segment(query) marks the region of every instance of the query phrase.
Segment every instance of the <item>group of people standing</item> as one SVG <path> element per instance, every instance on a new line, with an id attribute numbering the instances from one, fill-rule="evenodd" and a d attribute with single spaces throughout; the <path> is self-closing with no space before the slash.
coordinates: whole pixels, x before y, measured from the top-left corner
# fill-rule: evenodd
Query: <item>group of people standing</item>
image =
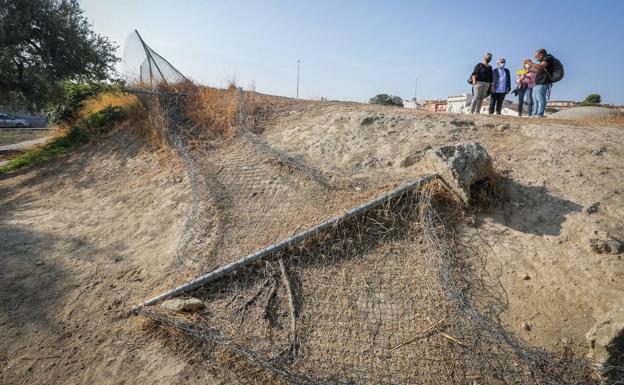
<path id="1" fill-rule="evenodd" d="M 516 73 L 515 85 L 513 93 L 518 96 L 518 115 L 522 117 L 523 107 L 526 99 L 529 116 L 544 117 L 548 97 L 553 81 L 557 81 L 553 75 L 554 71 L 555 59 L 543 48 L 536 51 L 535 56 L 536 63 L 529 59 L 523 60 L 523 68 Z M 489 109 L 489 114 L 501 114 L 504 99 L 511 90 L 512 81 L 510 71 L 505 67 L 506 63 L 505 58 L 498 58 L 497 63 L 497 68 L 493 69 L 490 63 L 492 59 L 492 53 L 486 53 L 482 61 L 475 66 L 468 83 L 472 83 L 473 97 L 470 108 L 471 114 L 480 113 L 483 100 L 489 95 L 491 99 Z M 533 102 L 535 98 L 535 114 L 533 114 Z"/>

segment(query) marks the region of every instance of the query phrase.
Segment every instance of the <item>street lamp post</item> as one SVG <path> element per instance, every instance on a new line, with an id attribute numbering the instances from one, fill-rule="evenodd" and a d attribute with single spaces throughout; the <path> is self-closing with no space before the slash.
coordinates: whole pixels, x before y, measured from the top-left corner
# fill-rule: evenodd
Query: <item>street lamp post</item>
<path id="1" fill-rule="evenodd" d="M 296 98 L 299 99 L 299 83 L 300 65 L 300 61 L 298 58 L 297 63 L 297 83 Z"/>

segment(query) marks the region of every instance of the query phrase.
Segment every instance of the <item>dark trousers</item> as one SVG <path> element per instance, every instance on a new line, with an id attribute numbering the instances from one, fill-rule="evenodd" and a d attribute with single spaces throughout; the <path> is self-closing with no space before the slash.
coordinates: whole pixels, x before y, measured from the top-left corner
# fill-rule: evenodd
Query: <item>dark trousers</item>
<path id="1" fill-rule="evenodd" d="M 491 99 L 489 109 L 489 114 L 493 114 L 496 108 L 496 114 L 501 114 L 501 112 L 503 104 L 506 94 L 504 93 L 495 93 L 491 94 Z"/>
<path id="2" fill-rule="evenodd" d="M 526 85 L 522 85 L 522 87 L 518 89 L 518 115 L 522 117 L 523 107 L 524 103 L 527 103 L 528 111 L 528 116 L 532 116 L 533 108 L 532 88 L 530 88 Z"/>

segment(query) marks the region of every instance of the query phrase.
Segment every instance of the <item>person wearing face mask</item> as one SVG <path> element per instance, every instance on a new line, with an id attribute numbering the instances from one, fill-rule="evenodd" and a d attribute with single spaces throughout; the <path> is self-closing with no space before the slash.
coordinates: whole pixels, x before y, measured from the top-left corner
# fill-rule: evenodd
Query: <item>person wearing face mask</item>
<path id="1" fill-rule="evenodd" d="M 491 100 L 489 108 L 489 114 L 493 114 L 495 109 L 497 114 L 501 114 L 502 106 L 506 95 L 510 92 L 511 88 L 510 73 L 508 69 L 504 68 L 506 61 L 503 57 L 497 60 L 497 68 L 493 72 L 493 82 L 491 86 Z"/>
<path id="2" fill-rule="evenodd" d="M 477 64 L 474 68 L 470 78 L 473 90 L 473 97 L 470 108 L 471 114 L 480 113 L 482 102 L 487 96 L 487 94 L 492 82 L 492 69 L 489 63 L 492 58 L 492 54 L 487 52 L 484 56 L 483 61 Z"/>
<path id="3" fill-rule="evenodd" d="M 552 86 L 552 75 L 554 72 L 554 59 L 545 49 L 541 48 L 535 52 L 535 58 L 538 63 L 534 63 L 529 59 L 525 59 L 523 64 L 528 64 L 531 70 L 536 71 L 535 81 L 535 85 L 533 89 L 533 93 L 535 97 L 536 105 L 536 110 L 535 117 L 544 117 L 548 95 Z"/>
<path id="4" fill-rule="evenodd" d="M 532 94 L 533 88 L 535 84 L 535 79 L 536 73 L 531 68 L 529 64 L 524 64 L 524 70 L 519 70 L 516 79 L 517 88 L 514 92 L 518 97 L 518 116 L 522 116 L 524 102 L 528 103 L 527 104 L 528 116 L 532 116 L 533 106 L 533 98 Z"/>

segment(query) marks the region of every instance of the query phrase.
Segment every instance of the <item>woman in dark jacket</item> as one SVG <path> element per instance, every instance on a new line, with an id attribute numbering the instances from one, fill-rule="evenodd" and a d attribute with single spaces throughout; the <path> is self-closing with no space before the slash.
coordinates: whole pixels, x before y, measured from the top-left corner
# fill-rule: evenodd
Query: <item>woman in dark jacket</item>
<path id="1" fill-rule="evenodd" d="M 477 64 L 474 69 L 472 74 L 473 96 L 471 104 L 471 113 L 480 113 L 482 102 L 486 98 L 493 79 L 493 72 L 490 63 L 492 57 L 492 53 L 486 53 L 483 59 L 483 62 Z"/>

